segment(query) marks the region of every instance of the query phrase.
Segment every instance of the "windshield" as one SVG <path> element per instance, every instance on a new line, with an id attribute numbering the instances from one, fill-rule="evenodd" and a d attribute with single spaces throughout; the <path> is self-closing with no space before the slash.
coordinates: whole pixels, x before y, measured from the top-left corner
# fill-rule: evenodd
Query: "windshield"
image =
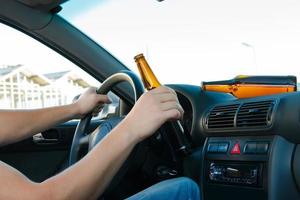
<path id="1" fill-rule="evenodd" d="M 161 83 L 183 83 L 200 85 L 202 81 L 210 81 L 230 79 L 238 75 L 299 75 L 300 67 L 300 2 L 293 0 L 263 1 L 259 0 L 244 1 L 234 0 L 214 0 L 210 1 L 194 0 L 166 0 L 161 2 L 154 0 L 105 0 L 99 1 L 93 0 L 84 2 L 75 0 L 63 4 L 63 9 L 59 14 L 105 48 L 129 68 L 137 72 L 133 57 L 139 53 L 144 54 Z"/>

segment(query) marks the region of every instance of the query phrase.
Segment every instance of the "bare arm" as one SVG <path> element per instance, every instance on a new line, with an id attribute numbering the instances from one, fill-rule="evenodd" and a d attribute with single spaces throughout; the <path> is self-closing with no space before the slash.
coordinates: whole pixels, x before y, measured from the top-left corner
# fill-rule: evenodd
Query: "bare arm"
<path id="1" fill-rule="evenodd" d="M 82 200 L 95 199 L 105 188 L 128 155 L 136 142 L 133 138 L 128 137 L 130 134 L 124 126 L 125 122 L 119 126 L 100 143 L 86 156 L 76 164 L 63 172 L 39 184 L 32 182 L 14 169 L 4 164 L 0 164 L 0 199 L 22 199 L 26 200 L 45 199 L 53 200 L 82 199 Z"/>
<path id="2" fill-rule="evenodd" d="M 57 124 L 79 117 L 87 113 L 91 110 L 98 104 L 105 103 L 109 103 L 109 100 L 106 95 L 96 95 L 95 88 L 90 88 L 75 103 L 69 105 L 46 108 L 41 109 L 27 110 L 0 110 L 0 145 L 16 142 L 23 139 L 54 126 Z"/>
<path id="3" fill-rule="evenodd" d="M 164 87 L 162 87 L 151 91 L 143 95 L 125 119 L 86 156 L 76 164 L 60 174 L 49 179 L 42 183 L 38 184 L 31 182 L 17 172 L 4 165 L 0 165 L 0 199 L 17 199 L 21 197 L 24 199 L 54 199 L 94 199 L 102 193 L 133 148 L 136 144 L 150 135 L 166 121 L 172 119 L 178 119 L 182 114 L 182 109 L 178 102 L 174 92 Z"/>

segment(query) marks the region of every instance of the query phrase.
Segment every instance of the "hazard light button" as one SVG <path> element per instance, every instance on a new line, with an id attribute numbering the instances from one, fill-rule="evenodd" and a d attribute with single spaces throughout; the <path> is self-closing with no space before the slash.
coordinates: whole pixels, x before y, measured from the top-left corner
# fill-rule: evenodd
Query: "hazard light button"
<path id="1" fill-rule="evenodd" d="M 230 153 L 233 155 L 236 155 L 239 154 L 237 155 L 241 154 L 240 146 L 239 143 L 235 143 L 233 147 L 234 148 L 232 148 Z"/>

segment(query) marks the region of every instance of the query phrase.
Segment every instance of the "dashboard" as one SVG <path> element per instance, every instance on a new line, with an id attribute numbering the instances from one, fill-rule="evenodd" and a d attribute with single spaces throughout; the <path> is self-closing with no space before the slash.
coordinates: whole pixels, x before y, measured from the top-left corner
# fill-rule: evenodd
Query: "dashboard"
<path id="1" fill-rule="evenodd" d="M 191 157 L 197 157 L 193 165 L 198 166 L 198 170 L 193 169 L 193 177 L 197 177 L 197 181 L 201 187 L 205 199 L 268 199 L 272 200 L 291 199 L 300 199 L 300 144 L 300 102 L 300 93 L 297 92 L 243 99 L 238 99 L 230 94 L 214 92 L 204 91 L 198 86 L 184 85 L 170 85 L 177 93 L 180 102 L 185 111 L 183 124 L 192 139 L 192 143 L 194 150 Z"/>

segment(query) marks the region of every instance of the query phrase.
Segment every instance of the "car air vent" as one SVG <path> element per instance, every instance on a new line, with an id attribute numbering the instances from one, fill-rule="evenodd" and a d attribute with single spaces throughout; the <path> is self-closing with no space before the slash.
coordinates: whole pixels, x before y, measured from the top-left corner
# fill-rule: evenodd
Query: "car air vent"
<path id="1" fill-rule="evenodd" d="M 209 114 L 206 122 L 206 126 L 208 129 L 215 128 L 233 128 L 234 126 L 234 119 L 238 108 L 240 104 L 233 104 L 231 105 L 217 106 L 212 109 Z"/>
<path id="2" fill-rule="evenodd" d="M 238 127 L 264 127 L 270 125 L 271 121 L 271 116 L 274 105 L 274 101 L 261 101 L 257 102 L 243 103 L 237 114 L 237 118 L 236 125 Z"/>

